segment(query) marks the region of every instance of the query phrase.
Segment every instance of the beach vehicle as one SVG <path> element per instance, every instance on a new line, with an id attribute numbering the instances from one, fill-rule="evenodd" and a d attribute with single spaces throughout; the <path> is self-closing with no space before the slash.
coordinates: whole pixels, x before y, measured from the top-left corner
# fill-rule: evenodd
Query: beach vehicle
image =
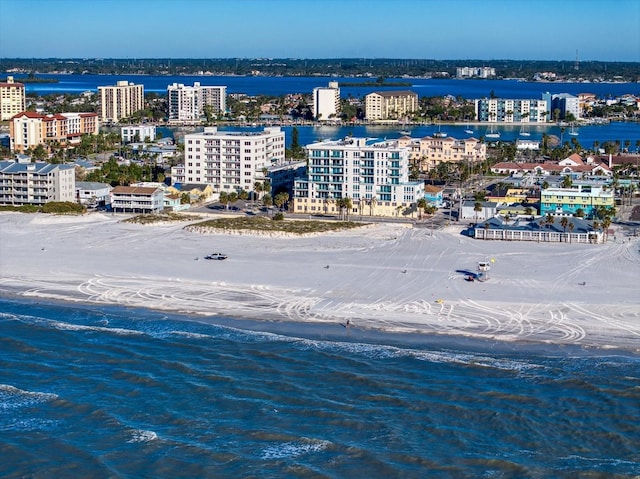
<path id="1" fill-rule="evenodd" d="M 205 255 L 205 259 L 210 260 L 225 260 L 229 257 L 228 256 L 222 253 L 212 253 L 206 256 Z"/>

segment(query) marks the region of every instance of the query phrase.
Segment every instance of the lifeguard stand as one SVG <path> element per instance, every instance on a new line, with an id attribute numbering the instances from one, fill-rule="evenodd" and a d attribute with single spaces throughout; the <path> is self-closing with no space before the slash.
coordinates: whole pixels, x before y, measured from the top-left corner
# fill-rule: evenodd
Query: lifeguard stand
<path id="1" fill-rule="evenodd" d="M 485 281 L 490 278 L 489 277 L 489 272 L 491 268 L 490 262 L 488 261 L 479 261 L 477 267 L 478 272 L 477 276 L 477 280 L 480 281 Z"/>

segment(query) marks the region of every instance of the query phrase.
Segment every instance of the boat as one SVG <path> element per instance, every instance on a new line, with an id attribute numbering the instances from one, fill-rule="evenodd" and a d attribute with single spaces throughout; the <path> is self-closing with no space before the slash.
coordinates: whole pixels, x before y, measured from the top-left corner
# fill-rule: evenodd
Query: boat
<path id="1" fill-rule="evenodd" d="M 469 134 L 473 134 L 474 132 L 474 131 L 470 126 L 468 122 L 464 131 L 465 133 Z"/>
<path id="2" fill-rule="evenodd" d="M 495 126 L 493 125 L 491 125 L 489 131 L 485 136 L 487 138 L 500 138 L 500 134 L 499 132 L 495 130 Z"/>
<path id="3" fill-rule="evenodd" d="M 438 131 L 436 131 L 433 135 L 433 137 L 438 138 L 445 138 L 447 137 L 447 133 L 440 131 L 440 125 L 438 125 Z"/>
<path id="4" fill-rule="evenodd" d="M 572 124 L 569 133 L 569 135 L 574 136 L 578 136 L 579 134 L 575 127 L 575 124 Z"/>
<path id="5" fill-rule="evenodd" d="M 400 132 L 399 133 L 404 136 L 409 136 L 411 135 L 411 131 L 407 130 L 400 130 Z"/>
<path id="6" fill-rule="evenodd" d="M 526 125 L 522 125 L 519 134 L 520 136 L 527 137 L 531 136 L 531 133 L 529 132 L 527 127 L 524 126 Z"/>

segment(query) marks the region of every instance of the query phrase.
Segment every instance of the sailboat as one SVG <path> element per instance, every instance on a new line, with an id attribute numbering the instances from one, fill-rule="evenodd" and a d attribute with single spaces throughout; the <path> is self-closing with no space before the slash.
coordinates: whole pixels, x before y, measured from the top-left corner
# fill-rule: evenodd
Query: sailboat
<path id="1" fill-rule="evenodd" d="M 447 133 L 445 132 L 441 132 L 440 129 L 440 125 L 438 125 L 438 131 L 436 131 L 433 135 L 433 137 L 438 138 L 445 138 L 447 137 Z"/>
<path id="2" fill-rule="evenodd" d="M 531 133 L 529 132 L 527 127 L 524 126 L 526 125 L 522 125 L 519 134 L 520 136 L 527 137 L 531 136 Z"/>
<path id="3" fill-rule="evenodd" d="M 469 134 L 473 134 L 474 132 L 475 131 L 471 128 L 469 123 L 468 122 L 464 131 L 465 133 Z"/>
<path id="4" fill-rule="evenodd" d="M 575 127 L 575 124 L 573 123 L 572 122 L 571 127 L 569 133 L 569 135 L 574 136 L 578 136 L 579 134 Z"/>
<path id="5" fill-rule="evenodd" d="M 495 130 L 495 126 L 493 125 L 491 125 L 489 131 L 485 136 L 487 137 L 485 138 L 500 138 L 500 133 Z"/>

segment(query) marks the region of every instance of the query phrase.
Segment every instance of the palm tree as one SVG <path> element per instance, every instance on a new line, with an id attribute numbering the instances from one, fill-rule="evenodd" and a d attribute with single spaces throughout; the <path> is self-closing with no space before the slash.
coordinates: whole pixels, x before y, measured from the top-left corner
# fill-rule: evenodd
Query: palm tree
<path id="1" fill-rule="evenodd" d="M 361 221 L 364 209 L 366 205 L 366 203 L 365 199 L 361 197 L 359 200 L 358 204 L 358 208 L 360 216 Z"/>
<path id="2" fill-rule="evenodd" d="M 324 198 L 323 202 L 325 211 L 325 215 L 329 214 L 328 213 L 329 205 L 333 203 L 335 201 L 331 198 L 327 197 L 328 198 Z"/>
<path id="3" fill-rule="evenodd" d="M 346 215 L 346 219 L 348 222 L 349 216 L 349 215 L 353 207 L 353 203 L 351 198 L 347 196 L 346 197 L 342 199 L 344 209 L 345 209 Z"/>
<path id="4" fill-rule="evenodd" d="M 608 229 L 611 224 L 611 220 L 607 215 L 602 221 L 602 226 L 605 239 L 605 242 L 607 239 L 607 233 Z"/>
<path id="5" fill-rule="evenodd" d="M 374 214 L 375 208 L 377 204 L 377 199 L 374 195 L 370 200 L 369 202 L 370 210 L 370 216 L 373 216 Z"/>
<path id="6" fill-rule="evenodd" d="M 425 198 L 421 198 L 417 201 L 416 205 L 418 209 L 419 215 L 419 219 L 422 219 L 422 215 L 427 205 L 427 202 Z"/>
<path id="7" fill-rule="evenodd" d="M 555 221 L 555 217 L 550 213 L 548 213 L 545 219 L 545 221 L 548 227 L 548 241 L 550 241 L 550 237 L 551 227 L 554 225 Z"/>
<path id="8" fill-rule="evenodd" d="M 570 233 L 569 237 L 569 241 L 571 244 L 572 233 L 575 227 L 575 225 L 572 221 L 569 225 Z"/>
<path id="9" fill-rule="evenodd" d="M 281 210 L 288 201 L 289 199 L 289 194 L 286 192 L 281 192 L 276 195 L 274 199 L 274 202 L 279 209 Z"/>
<path id="10" fill-rule="evenodd" d="M 475 220 L 476 225 L 478 221 L 478 213 L 483 210 L 482 203 L 478 201 L 477 200 L 474 204 Z"/>
<path id="11" fill-rule="evenodd" d="M 566 229 L 569 223 L 569 221 L 567 217 L 563 217 L 560 222 L 560 223 L 563 228 L 563 234 L 566 238 Z"/>
<path id="12" fill-rule="evenodd" d="M 260 198 L 260 194 L 263 190 L 263 185 L 260 181 L 256 181 L 253 188 L 256 193 L 257 197 L 257 200 L 261 199 Z"/>
<path id="13" fill-rule="evenodd" d="M 227 210 L 227 206 L 229 202 L 229 196 L 227 192 L 223 191 L 219 193 L 219 201 Z"/>

